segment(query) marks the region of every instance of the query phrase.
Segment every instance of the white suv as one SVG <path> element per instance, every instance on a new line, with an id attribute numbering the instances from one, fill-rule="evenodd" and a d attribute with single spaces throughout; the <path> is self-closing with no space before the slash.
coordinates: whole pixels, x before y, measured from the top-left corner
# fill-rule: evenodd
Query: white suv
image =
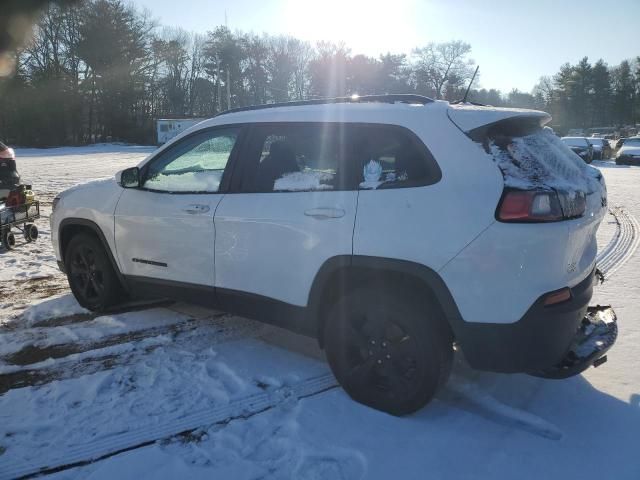
<path id="1" fill-rule="evenodd" d="M 474 368 L 503 372 L 523 372 L 550 377 L 567 377 L 601 360 L 615 339 L 615 324 L 596 331 L 600 340 L 584 347 L 586 312 L 592 292 L 596 253 L 595 233 L 605 212 L 606 192 L 600 171 L 588 166 L 543 125 L 551 118 L 543 112 L 451 104 L 413 95 L 389 95 L 302 102 L 237 109 L 202 122 L 166 144 L 137 166 L 118 173 L 114 180 L 93 182 L 62 193 L 55 199 L 51 223 L 56 256 L 80 305 L 102 311 L 128 296 L 167 297 L 200 303 L 318 337 L 336 377 L 355 400 L 395 414 L 411 413 L 429 401 L 448 377 L 455 345 Z"/>

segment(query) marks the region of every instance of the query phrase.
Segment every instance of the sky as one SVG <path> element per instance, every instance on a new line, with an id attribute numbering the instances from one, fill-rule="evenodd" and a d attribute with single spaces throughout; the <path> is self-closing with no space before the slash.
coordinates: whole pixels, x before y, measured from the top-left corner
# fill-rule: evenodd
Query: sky
<path id="1" fill-rule="evenodd" d="M 496 88 L 506 93 L 516 88 L 522 91 L 531 91 L 541 75 L 554 75 L 564 62 L 576 63 L 586 55 L 593 62 L 602 57 L 609 65 L 640 55 L 640 0 L 613 0 L 608 2 L 592 0 L 449 0 L 315 0 L 133 0 L 133 4 L 141 8 L 147 8 L 162 25 L 177 26 L 189 31 L 204 33 L 227 21 L 228 27 L 248 32 L 290 35 L 313 42 L 320 40 L 344 41 L 354 54 L 377 56 L 382 53 L 410 53 L 413 48 L 435 42 L 463 40 L 472 46 L 471 58 L 480 65 L 479 84 L 485 88 Z"/>

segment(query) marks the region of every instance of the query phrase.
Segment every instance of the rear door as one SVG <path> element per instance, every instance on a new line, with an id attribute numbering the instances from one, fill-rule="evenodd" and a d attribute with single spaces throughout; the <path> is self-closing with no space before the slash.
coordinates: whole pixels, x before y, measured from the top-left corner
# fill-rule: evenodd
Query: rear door
<path id="1" fill-rule="evenodd" d="M 115 237 L 118 260 L 124 274 L 131 276 L 210 286 L 214 285 L 214 213 L 220 201 L 230 165 L 241 131 L 240 127 L 220 127 L 199 132 L 182 139 L 146 164 L 141 171 L 141 187 L 136 189 L 125 189 L 117 205 L 115 216 Z"/>
<path id="2" fill-rule="evenodd" d="M 357 191 L 350 174 L 345 167 L 344 129 L 336 124 L 295 124 L 273 123 L 253 126 L 239 165 L 239 175 L 234 174 L 233 191 L 222 199 L 215 215 L 216 240 L 215 251 L 215 285 L 220 298 L 238 292 L 248 293 L 299 306 L 306 306 L 313 280 L 323 263 L 333 256 L 352 255 L 352 238 L 356 211 Z"/>

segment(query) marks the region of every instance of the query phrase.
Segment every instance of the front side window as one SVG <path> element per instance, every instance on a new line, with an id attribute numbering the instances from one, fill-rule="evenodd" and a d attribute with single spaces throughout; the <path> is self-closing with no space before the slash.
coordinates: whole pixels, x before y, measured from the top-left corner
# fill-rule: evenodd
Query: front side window
<path id="1" fill-rule="evenodd" d="M 236 128 L 206 131 L 186 138 L 156 159 L 150 164 L 144 176 L 143 188 L 155 191 L 179 193 L 213 193 L 218 192 L 224 171 L 228 163 L 240 130 Z"/>

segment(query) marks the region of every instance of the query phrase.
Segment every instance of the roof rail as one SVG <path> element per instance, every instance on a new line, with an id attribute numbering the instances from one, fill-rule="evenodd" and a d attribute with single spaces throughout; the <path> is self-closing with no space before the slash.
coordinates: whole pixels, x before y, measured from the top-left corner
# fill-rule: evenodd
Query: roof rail
<path id="1" fill-rule="evenodd" d="M 392 104 L 396 103 L 415 104 L 419 104 L 423 105 L 434 102 L 434 100 L 426 96 L 411 94 L 387 94 L 383 95 L 367 95 L 361 96 L 355 95 L 347 97 L 316 99 L 275 103 L 234 108 L 220 113 L 214 116 L 216 116 L 245 111 L 259 110 L 271 108 L 297 106 L 345 103 L 387 103 Z"/>

